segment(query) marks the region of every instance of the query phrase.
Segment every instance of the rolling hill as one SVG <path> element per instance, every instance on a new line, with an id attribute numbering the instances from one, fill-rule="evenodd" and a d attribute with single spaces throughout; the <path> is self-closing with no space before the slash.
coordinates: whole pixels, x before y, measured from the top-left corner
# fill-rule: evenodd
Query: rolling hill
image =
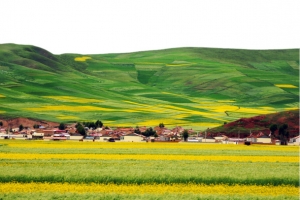
<path id="1" fill-rule="evenodd" d="M 201 48 L 180 48 L 130 53 L 91 55 L 69 54 L 55 55 L 41 48 L 28 45 L 6 44 L 0 44 L 0 114 L 2 118 L 25 117 L 56 122 L 91 121 L 99 119 L 109 126 L 155 126 L 162 122 L 169 127 L 180 126 L 202 130 L 220 125 L 241 118 L 289 110 L 298 109 L 299 97 L 299 49 L 279 50 L 245 50 Z"/>
<path id="2" fill-rule="evenodd" d="M 278 127 L 278 128 L 284 124 L 287 124 L 289 128 L 288 127 L 289 134 L 291 138 L 299 135 L 299 109 L 297 110 L 293 110 L 273 113 L 271 114 L 261 115 L 248 118 L 242 118 L 232 122 L 224 124 L 224 125 L 207 130 L 208 134 L 214 136 L 223 134 L 232 137 L 238 137 L 238 133 L 241 138 L 249 136 L 250 132 L 256 135 L 261 132 L 266 135 L 270 135 L 270 126 L 275 123 Z M 278 135 L 278 129 L 275 133 L 275 135 Z"/>

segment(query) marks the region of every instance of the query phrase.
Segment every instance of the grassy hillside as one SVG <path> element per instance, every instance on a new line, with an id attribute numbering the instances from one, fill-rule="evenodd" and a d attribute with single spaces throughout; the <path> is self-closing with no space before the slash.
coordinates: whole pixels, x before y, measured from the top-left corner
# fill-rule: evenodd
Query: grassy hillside
<path id="1" fill-rule="evenodd" d="M 217 126 L 236 119 L 298 108 L 299 96 L 299 50 L 295 49 L 287 50 L 242 50 L 198 48 L 182 48 L 119 54 L 85 55 L 72 54 L 54 55 L 43 49 L 33 46 L 9 44 L 1 44 L 0 49 L 0 116 L 5 117 L 27 117 L 60 122 L 94 120 L 101 119 L 106 125 L 115 126 L 155 126 L 162 122 L 169 127 L 178 125 L 199 130 Z"/>

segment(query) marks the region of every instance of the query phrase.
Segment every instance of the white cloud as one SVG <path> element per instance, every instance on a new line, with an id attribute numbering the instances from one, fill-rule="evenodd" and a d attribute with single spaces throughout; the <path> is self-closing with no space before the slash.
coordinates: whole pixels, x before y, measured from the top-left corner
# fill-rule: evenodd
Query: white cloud
<path id="1" fill-rule="evenodd" d="M 300 5 L 299 1 L 289 0 L 284 1 L 274 0 L 230 0 L 226 1 L 221 0 L 103 0 L 22 0 L 0 0 L 0 43 L 11 43 L 30 44 L 42 47 L 56 54 L 65 53 L 96 53 L 127 52 L 188 46 L 199 47 L 210 47 L 256 49 L 300 48 L 299 34 L 299 14 L 298 9 Z"/>

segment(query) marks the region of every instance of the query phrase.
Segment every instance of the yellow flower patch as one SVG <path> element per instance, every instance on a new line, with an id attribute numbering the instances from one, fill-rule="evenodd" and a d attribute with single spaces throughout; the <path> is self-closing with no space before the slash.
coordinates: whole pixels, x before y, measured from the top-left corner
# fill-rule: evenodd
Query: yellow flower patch
<path id="1" fill-rule="evenodd" d="M 256 114 L 256 115 L 261 114 L 267 114 L 274 113 L 275 111 L 275 109 L 270 107 L 266 107 L 250 108 L 240 107 L 240 109 L 233 112 L 243 113 Z"/>
<path id="2" fill-rule="evenodd" d="M 88 59 L 91 59 L 91 57 L 87 56 L 80 56 L 82 57 L 78 57 L 74 58 L 75 61 L 84 62 Z"/>
<path id="3" fill-rule="evenodd" d="M 244 185 L 239 185 L 213 184 L 209 185 L 201 184 L 191 184 L 193 183 L 185 184 L 143 184 L 139 185 L 135 184 L 99 184 L 93 183 L 89 184 L 79 183 L 38 183 L 34 182 L 28 183 L 20 183 L 10 182 L 8 183 L 1 183 L 0 193 L 15 193 L 19 192 L 24 193 L 51 192 L 66 193 L 66 192 L 79 193 L 106 193 L 129 194 L 166 194 L 170 193 L 181 194 L 208 194 L 231 195 L 244 195 L 277 196 L 281 195 L 296 196 L 299 194 L 299 188 L 293 186 L 285 185 L 276 186 Z"/>
<path id="4" fill-rule="evenodd" d="M 0 98 L 4 98 L 5 96 L 1 94 L 0 93 Z"/>
<path id="5" fill-rule="evenodd" d="M 64 115 L 60 115 L 56 117 L 59 119 L 64 120 L 78 120 L 79 118 L 80 117 L 72 116 Z"/>
<path id="6" fill-rule="evenodd" d="M 149 154 L 145 155 L 141 154 L 136 155 L 126 154 L 40 154 L 32 153 L 34 154 L 18 153 L 0 153 L 0 157 L 3 159 L 11 159 L 15 160 L 24 159 L 28 160 L 41 159 L 66 159 L 75 160 L 79 159 L 98 160 L 128 160 L 126 159 L 135 160 L 182 160 L 205 161 L 221 161 L 244 162 L 299 162 L 299 156 L 241 156 L 243 155 L 237 156 L 213 156 L 215 155 L 208 156 L 186 155 L 163 155 Z"/>
<path id="7" fill-rule="evenodd" d="M 291 84 L 275 84 L 276 87 L 283 88 L 298 88 L 298 87 Z"/>
<path id="8" fill-rule="evenodd" d="M 233 103 L 237 101 L 234 100 L 220 100 L 216 102 L 223 103 Z"/>
<path id="9" fill-rule="evenodd" d="M 5 144 L 9 147 L 14 148 L 69 148 L 73 149 L 73 148 L 77 149 L 86 148 L 135 148 L 168 149 L 195 149 L 199 150 L 203 149 L 222 150 L 230 150 L 247 151 L 251 150 L 260 151 L 281 151 L 298 152 L 300 147 L 294 146 L 289 146 L 267 145 L 255 145 L 247 146 L 243 145 L 223 144 L 193 143 L 148 143 L 144 142 L 134 143 L 121 142 L 111 143 L 104 142 L 88 143 L 80 143 L 77 141 L 66 141 L 62 143 L 53 142 L 37 141 L 18 141 L 2 140 L 1 143 Z"/>

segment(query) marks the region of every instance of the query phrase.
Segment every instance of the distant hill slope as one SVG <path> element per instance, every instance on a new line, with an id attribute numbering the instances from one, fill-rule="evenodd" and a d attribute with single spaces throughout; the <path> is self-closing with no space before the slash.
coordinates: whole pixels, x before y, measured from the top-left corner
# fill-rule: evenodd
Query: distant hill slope
<path id="1" fill-rule="evenodd" d="M 100 119 L 107 125 L 116 126 L 155 126 L 162 122 L 170 127 L 178 125 L 202 130 L 208 127 L 214 127 L 236 119 L 298 108 L 299 96 L 299 49 L 281 50 L 246 50 L 195 48 L 179 48 L 162 50 L 116 54 L 89 55 L 69 54 L 55 55 L 41 48 L 28 45 L 0 44 L 0 115 L 8 117 L 26 117 L 58 122 L 95 120 Z"/>
<path id="2" fill-rule="evenodd" d="M 231 137 L 237 137 L 239 132 L 241 137 L 245 137 L 249 136 L 250 132 L 255 133 L 263 132 L 264 134 L 269 135 L 270 131 L 270 126 L 275 123 L 279 127 L 284 124 L 288 124 L 288 130 L 290 134 L 290 138 L 299 135 L 299 109 L 296 110 L 293 110 L 275 113 L 263 115 L 256 116 L 248 118 L 242 118 L 237 120 L 218 127 L 213 128 L 208 130 L 209 133 L 213 135 L 218 135 L 223 134 L 227 135 Z M 278 132 L 275 133 L 278 134 Z"/>

